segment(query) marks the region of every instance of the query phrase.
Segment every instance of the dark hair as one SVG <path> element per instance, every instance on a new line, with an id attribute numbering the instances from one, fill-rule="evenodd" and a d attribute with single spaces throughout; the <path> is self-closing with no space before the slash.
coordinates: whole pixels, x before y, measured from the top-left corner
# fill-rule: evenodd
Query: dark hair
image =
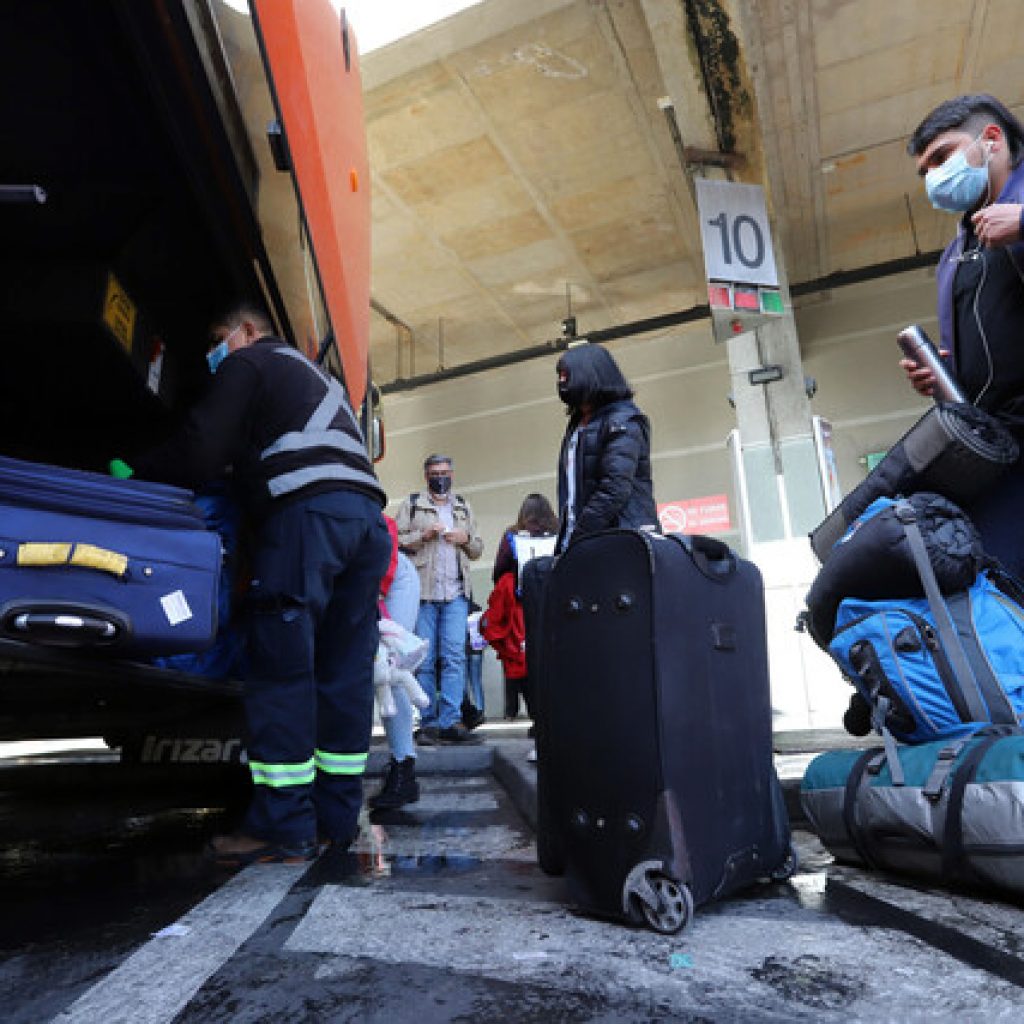
<path id="1" fill-rule="evenodd" d="M 449 456 L 439 453 L 433 453 L 424 460 L 423 466 L 424 472 L 427 472 L 431 466 L 443 463 L 447 463 L 454 468 L 454 461 Z"/>
<path id="2" fill-rule="evenodd" d="M 931 111 L 921 122 L 912 134 L 907 147 L 910 156 L 920 156 L 941 133 L 961 129 L 977 134 L 988 124 L 994 122 L 1000 126 L 1007 140 L 1012 166 L 1016 167 L 1024 156 L 1024 128 L 1019 119 L 1010 112 L 1003 103 L 988 93 L 962 95 L 944 102 Z"/>
<path id="3" fill-rule="evenodd" d="M 266 310 L 261 304 L 254 302 L 240 302 L 224 310 L 211 321 L 211 330 L 218 328 L 235 328 L 245 320 L 251 320 L 263 334 L 272 334 L 275 326 Z"/>
<path id="4" fill-rule="evenodd" d="M 596 408 L 615 401 L 633 398 L 633 391 L 611 354 L 600 344 L 580 344 L 567 349 L 558 360 L 556 371 L 566 373 L 571 400 L 568 404 L 570 413 L 584 404 Z"/>
<path id="5" fill-rule="evenodd" d="M 512 528 L 514 532 L 526 531 L 532 534 L 543 533 L 557 533 L 559 529 L 559 521 L 548 499 L 540 493 L 531 493 L 526 496 L 521 505 L 516 523 Z"/>

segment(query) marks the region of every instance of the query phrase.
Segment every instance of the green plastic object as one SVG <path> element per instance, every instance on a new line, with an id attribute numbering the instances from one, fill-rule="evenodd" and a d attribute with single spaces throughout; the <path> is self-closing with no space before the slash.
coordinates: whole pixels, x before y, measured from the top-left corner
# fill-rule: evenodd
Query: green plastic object
<path id="1" fill-rule="evenodd" d="M 109 474 L 115 478 L 123 480 L 131 478 L 134 474 L 134 470 L 125 462 L 117 457 L 109 461 Z"/>

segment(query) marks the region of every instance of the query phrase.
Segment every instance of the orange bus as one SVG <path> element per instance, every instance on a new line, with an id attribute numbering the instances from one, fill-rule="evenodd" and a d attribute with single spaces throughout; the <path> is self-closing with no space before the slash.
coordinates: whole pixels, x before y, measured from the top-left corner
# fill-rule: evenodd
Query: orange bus
<path id="1" fill-rule="evenodd" d="M 369 184 L 357 50 L 352 28 L 328 0 L 252 0 L 250 17 L 216 0 L 36 0 L 6 6 L 0 42 L 0 406 L 0 455 L 103 472 L 110 457 L 139 450 L 163 437 L 205 386 L 207 326 L 217 311 L 241 298 L 263 298 L 280 334 L 342 380 L 370 438 L 377 437 L 368 364 L 369 294 Z M 236 715 L 239 682 L 212 680 L 0 640 L 0 740 L 100 735 L 132 746 L 171 723 Z"/>

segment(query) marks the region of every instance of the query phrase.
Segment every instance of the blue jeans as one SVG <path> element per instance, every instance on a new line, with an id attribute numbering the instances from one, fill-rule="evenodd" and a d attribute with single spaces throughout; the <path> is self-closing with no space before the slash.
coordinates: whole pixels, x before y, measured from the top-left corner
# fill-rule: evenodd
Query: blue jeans
<path id="1" fill-rule="evenodd" d="M 437 695 L 432 706 L 423 711 L 421 725 L 449 728 L 461 720 L 461 706 L 466 684 L 465 650 L 467 630 L 468 602 L 463 595 L 449 601 L 421 601 L 415 632 L 431 644 L 426 659 L 416 675 L 429 698 Z M 440 666 L 440 680 L 438 680 L 438 662 Z"/>
<path id="2" fill-rule="evenodd" d="M 398 624 L 411 631 L 415 631 L 418 617 L 420 586 L 416 570 L 406 555 L 399 553 L 396 571 L 391 587 L 385 599 L 385 603 L 389 616 Z M 393 693 L 396 710 L 395 716 L 381 719 L 393 758 L 400 761 L 417 755 L 413 735 L 413 706 L 404 690 L 396 689 Z"/>

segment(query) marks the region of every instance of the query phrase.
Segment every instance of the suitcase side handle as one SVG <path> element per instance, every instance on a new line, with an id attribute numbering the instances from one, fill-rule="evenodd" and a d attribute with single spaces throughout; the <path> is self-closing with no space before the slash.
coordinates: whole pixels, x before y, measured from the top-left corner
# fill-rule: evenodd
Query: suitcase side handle
<path id="1" fill-rule="evenodd" d="M 69 602 L 45 602 L 17 600 L 0 605 L 0 634 L 13 638 L 43 645 L 78 648 L 115 646 L 131 635 L 131 623 L 127 617 L 113 608 Z"/>
<path id="2" fill-rule="evenodd" d="M 36 541 L 17 544 L 16 564 L 20 566 L 37 567 L 56 567 L 69 566 L 92 569 L 107 573 L 121 579 L 126 575 L 129 561 L 127 555 L 91 544 L 79 542 Z"/>
<path id="3" fill-rule="evenodd" d="M 672 533 L 669 536 L 683 547 L 701 573 L 713 581 L 723 582 L 737 570 L 737 560 L 735 554 L 728 545 L 711 537 L 697 534 L 689 535 Z"/>

